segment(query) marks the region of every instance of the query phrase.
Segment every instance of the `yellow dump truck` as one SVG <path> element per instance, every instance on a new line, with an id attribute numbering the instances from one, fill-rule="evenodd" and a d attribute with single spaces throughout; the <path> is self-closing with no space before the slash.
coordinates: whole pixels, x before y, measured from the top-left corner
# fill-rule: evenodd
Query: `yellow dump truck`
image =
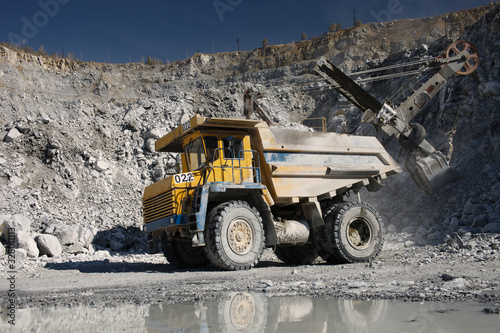
<path id="1" fill-rule="evenodd" d="M 212 264 L 224 270 L 249 269 L 258 263 L 264 248 L 272 247 L 279 259 L 291 264 L 310 264 L 319 256 L 331 264 L 371 261 L 381 250 L 384 236 L 384 224 L 374 207 L 360 200 L 358 191 L 365 186 L 371 192 L 381 188 L 383 179 L 402 170 L 376 137 L 333 133 L 311 132 L 270 126 L 265 122 L 247 119 L 208 118 L 197 115 L 155 142 L 157 152 L 175 152 L 181 156 L 182 171 L 146 187 L 143 198 L 144 228 L 152 254 L 163 251 L 168 261 L 179 268 L 196 267 Z M 320 61 L 318 67 L 328 81 L 332 79 L 346 97 L 362 109 L 372 125 L 390 135 L 399 136 L 401 144 L 409 150 L 410 172 L 419 186 L 425 191 L 433 191 L 432 176 L 449 168 L 447 159 L 426 141 L 419 128 L 408 123 L 411 119 L 448 79 L 468 63 L 470 51 L 458 51 L 434 65 L 436 74 L 399 107 L 379 103 L 327 61 Z M 358 200 L 345 201 L 345 196 L 356 195 Z"/>
<path id="2" fill-rule="evenodd" d="M 312 262 L 320 254 L 330 261 L 349 262 L 370 260 L 380 252 L 383 240 L 383 224 L 379 215 L 372 206 L 361 202 L 343 203 L 343 197 L 350 191 L 358 192 L 361 187 L 377 190 L 382 179 L 402 170 L 376 138 L 332 133 L 309 132 L 268 126 L 265 122 L 242 119 L 207 118 L 197 115 L 156 142 L 156 150 L 182 153 L 182 172 L 166 178 L 147 187 L 144 193 L 144 229 L 148 236 L 152 252 L 159 252 L 159 243 L 169 262 L 178 267 L 194 267 L 211 263 L 221 268 L 232 270 L 252 268 L 257 263 L 265 247 L 274 247 L 278 257 L 289 263 L 300 264 Z M 335 239 L 333 248 L 327 238 Z"/>

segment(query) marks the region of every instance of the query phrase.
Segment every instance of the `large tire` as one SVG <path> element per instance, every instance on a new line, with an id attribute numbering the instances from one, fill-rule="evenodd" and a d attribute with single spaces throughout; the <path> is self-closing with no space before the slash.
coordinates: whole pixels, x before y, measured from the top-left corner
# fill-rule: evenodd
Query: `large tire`
<path id="1" fill-rule="evenodd" d="M 328 255 L 326 259 L 331 263 L 348 263 L 367 262 L 375 258 L 380 252 L 382 248 L 384 239 L 384 227 L 382 219 L 373 206 L 362 202 L 351 202 L 338 206 L 325 217 L 325 224 L 326 238 L 327 242 L 325 246 Z"/>
<path id="2" fill-rule="evenodd" d="M 176 239 L 170 240 L 165 236 L 164 236 L 161 243 L 163 252 L 168 262 L 177 268 L 194 268 L 206 266 L 210 263 L 204 251 L 203 247 L 193 247 L 190 242 Z"/>
<path id="3" fill-rule="evenodd" d="M 330 264 L 338 264 L 344 262 L 338 258 L 336 254 L 331 248 L 333 246 L 331 242 L 327 236 L 327 230 L 325 225 L 314 228 L 314 234 L 315 246 L 318 253 L 321 258 Z M 324 221 L 332 219 L 331 215 L 336 214 L 340 206 L 345 205 L 345 203 L 335 203 L 329 207 L 324 215 Z"/>
<path id="4" fill-rule="evenodd" d="M 257 209 L 251 206 L 247 202 L 241 201 L 230 201 L 213 208 L 208 216 L 205 231 L 205 251 L 208 258 L 212 264 L 219 268 L 226 270 L 242 270 L 249 269 L 255 266 L 259 261 L 263 251 L 265 243 L 265 238 L 261 216 Z"/>
<path id="5" fill-rule="evenodd" d="M 284 262 L 291 265 L 309 265 L 313 263 L 316 259 L 318 257 L 318 253 L 314 245 L 307 244 L 303 245 L 283 246 L 277 246 L 274 250 L 274 252 L 279 259 Z"/>

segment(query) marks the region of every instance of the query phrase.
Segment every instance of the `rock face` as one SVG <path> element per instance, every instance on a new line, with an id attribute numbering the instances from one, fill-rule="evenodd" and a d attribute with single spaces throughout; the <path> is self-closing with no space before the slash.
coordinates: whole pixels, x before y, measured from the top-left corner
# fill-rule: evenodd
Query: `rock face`
<path id="1" fill-rule="evenodd" d="M 37 245 L 40 252 L 40 255 L 46 255 L 50 257 L 54 257 L 59 256 L 62 252 L 62 248 L 57 237 L 50 235 L 38 235 L 35 239 Z"/>
<path id="2" fill-rule="evenodd" d="M 257 49 L 252 51 L 209 55 L 195 55 L 186 61 L 160 66 L 147 66 L 143 64 L 100 64 L 42 57 L 0 47 L 0 85 L 7 88 L 0 90 L 0 132 L 5 138 L 0 143 L 0 193 L 2 230 L 14 223 L 16 230 L 52 235 L 62 246 L 77 252 L 93 243 L 99 249 L 127 251 L 145 246 L 144 236 L 140 231 L 143 187 L 176 171 L 176 154 L 154 152 L 154 141 L 195 114 L 211 117 L 243 118 L 243 92 L 249 88 L 268 92 L 260 102 L 273 118 L 284 124 L 301 121 L 308 117 L 325 117 L 330 132 L 347 127 L 351 131 L 359 124 L 362 114 L 331 89 L 322 89 L 322 80 L 311 77 L 318 57 L 325 56 L 348 73 L 437 56 L 454 40 L 462 38 L 477 44 L 481 57 L 481 65 L 472 79 L 454 141 L 456 149 L 450 163 L 463 177 L 431 197 L 421 194 L 406 173 L 387 179 L 385 188 L 375 193 L 362 193 L 363 200 L 375 205 L 392 232 L 404 230 L 415 235 L 416 242 L 441 242 L 447 234 L 462 230 L 474 232 L 498 230 L 500 209 L 500 114 L 496 111 L 500 102 L 498 87 L 500 73 L 498 27 L 499 4 L 453 14 L 460 18 L 451 23 L 447 16 L 424 19 L 371 24 L 327 34 L 317 39 Z M 430 143 L 443 142 L 443 133 L 450 131 L 466 92 L 469 78 L 456 77 L 429 104 L 417 120 L 425 125 Z M 375 82 L 364 87 L 381 102 L 403 86 L 407 78 Z M 51 225 L 71 225 L 72 231 L 51 229 Z M 399 148 L 391 143 L 388 148 L 395 157 Z M 122 238 L 116 227 L 127 230 Z"/>

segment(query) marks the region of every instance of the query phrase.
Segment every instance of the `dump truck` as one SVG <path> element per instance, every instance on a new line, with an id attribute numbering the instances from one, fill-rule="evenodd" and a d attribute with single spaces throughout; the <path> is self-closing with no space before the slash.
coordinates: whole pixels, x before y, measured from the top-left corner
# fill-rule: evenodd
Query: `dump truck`
<path id="1" fill-rule="evenodd" d="M 143 196 L 143 225 L 151 253 L 163 252 L 169 263 L 179 268 L 193 268 L 211 264 L 223 270 L 250 269 L 258 263 L 265 248 L 272 248 L 279 259 L 289 264 L 310 264 L 320 256 L 328 263 L 350 263 L 371 261 L 380 253 L 384 239 L 384 224 L 377 210 L 360 199 L 360 190 L 377 191 L 383 186 L 382 181 L 387 177 L 401 172 L 402 168 L 386 150 L 377 136 L 362 136 L 329 132 L 312 132 L 274 126 L 268 121 L 206 117 L 196 115 L 155 142 L 155 149 L 159 152 L 180 153 L 180 171 L 146 187 Z M 421 127 L 409 122 L 449 79 L 456 74 L 468 74 L 477 68 L 479 60 L 476 48 L 470 42 L 460 41 L 448 47 L 446 55 L 433 61 L 429 68 L 436 73 L 398 106 L 379 102 L 327 60 L 321 58 L 316 69 L 323 78 L 364 112 L 363 121 L 389 137 L 398 137 L 400 143 L 408 152 L 406 166 L 418 186 L 426 193 L 433 193 L 450 171 L 449 158 L 426 141 Z M 257 103 L 249 98 L 249 104 L 252 108 Z"/>

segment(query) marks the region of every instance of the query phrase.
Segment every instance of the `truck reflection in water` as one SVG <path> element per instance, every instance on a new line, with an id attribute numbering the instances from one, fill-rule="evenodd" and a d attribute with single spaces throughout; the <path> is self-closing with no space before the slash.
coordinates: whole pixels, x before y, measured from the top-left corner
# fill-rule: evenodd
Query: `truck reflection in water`
<path id="1" fill-rule="evenodd" d="M 379 300 L 364 301 L 337 299 L 313 299 L 309 297 L 294 296 L 286 297 L 267 297 L 263 295 L 244 292 L 233 292 L 216 301 L 178 304 L 169 305 L 161 304 L 150 306 L 149 315 L 146 319 L 146 326 L 154 331 L 161 331 L 167 328 L 190 329 L 202 332 L 235 332 L 239 331 L 252 332 L 330 332 L 334 331 L 345 332 L 370 332 L 376 330 L 378 322 L 382 322 L 386 314 L 386 302 Z"/>
<path id="2" fill-rule="evenodd" d="M 89 306 L 17 308 L 15 326 L 8 323 L 7 308 L 0 306 L 0 332 L 195 332 L 284 332 L 288 333 L 301 332 L 350 332 L 354 333 L 375 332 L 393 333 L 416 332 L 465 332 L 470 333 L 497 332 L 500 325 L 500 318 L 495 309 L 499 308 L 496 303 L 460 302 L 411 302 L 376 300 L 363 301 L 359 300 L 331 299 L 312 298 L 303 296 L 283 296 L 267 297 L 263 294 L 256 294 L 244 292 L 233 292 L 208 301 L 189 302 L 174 304 L 128 304 L 114 305 L 110 303 Z M 485 307 L 493 311 L 484 311 Z"/>

